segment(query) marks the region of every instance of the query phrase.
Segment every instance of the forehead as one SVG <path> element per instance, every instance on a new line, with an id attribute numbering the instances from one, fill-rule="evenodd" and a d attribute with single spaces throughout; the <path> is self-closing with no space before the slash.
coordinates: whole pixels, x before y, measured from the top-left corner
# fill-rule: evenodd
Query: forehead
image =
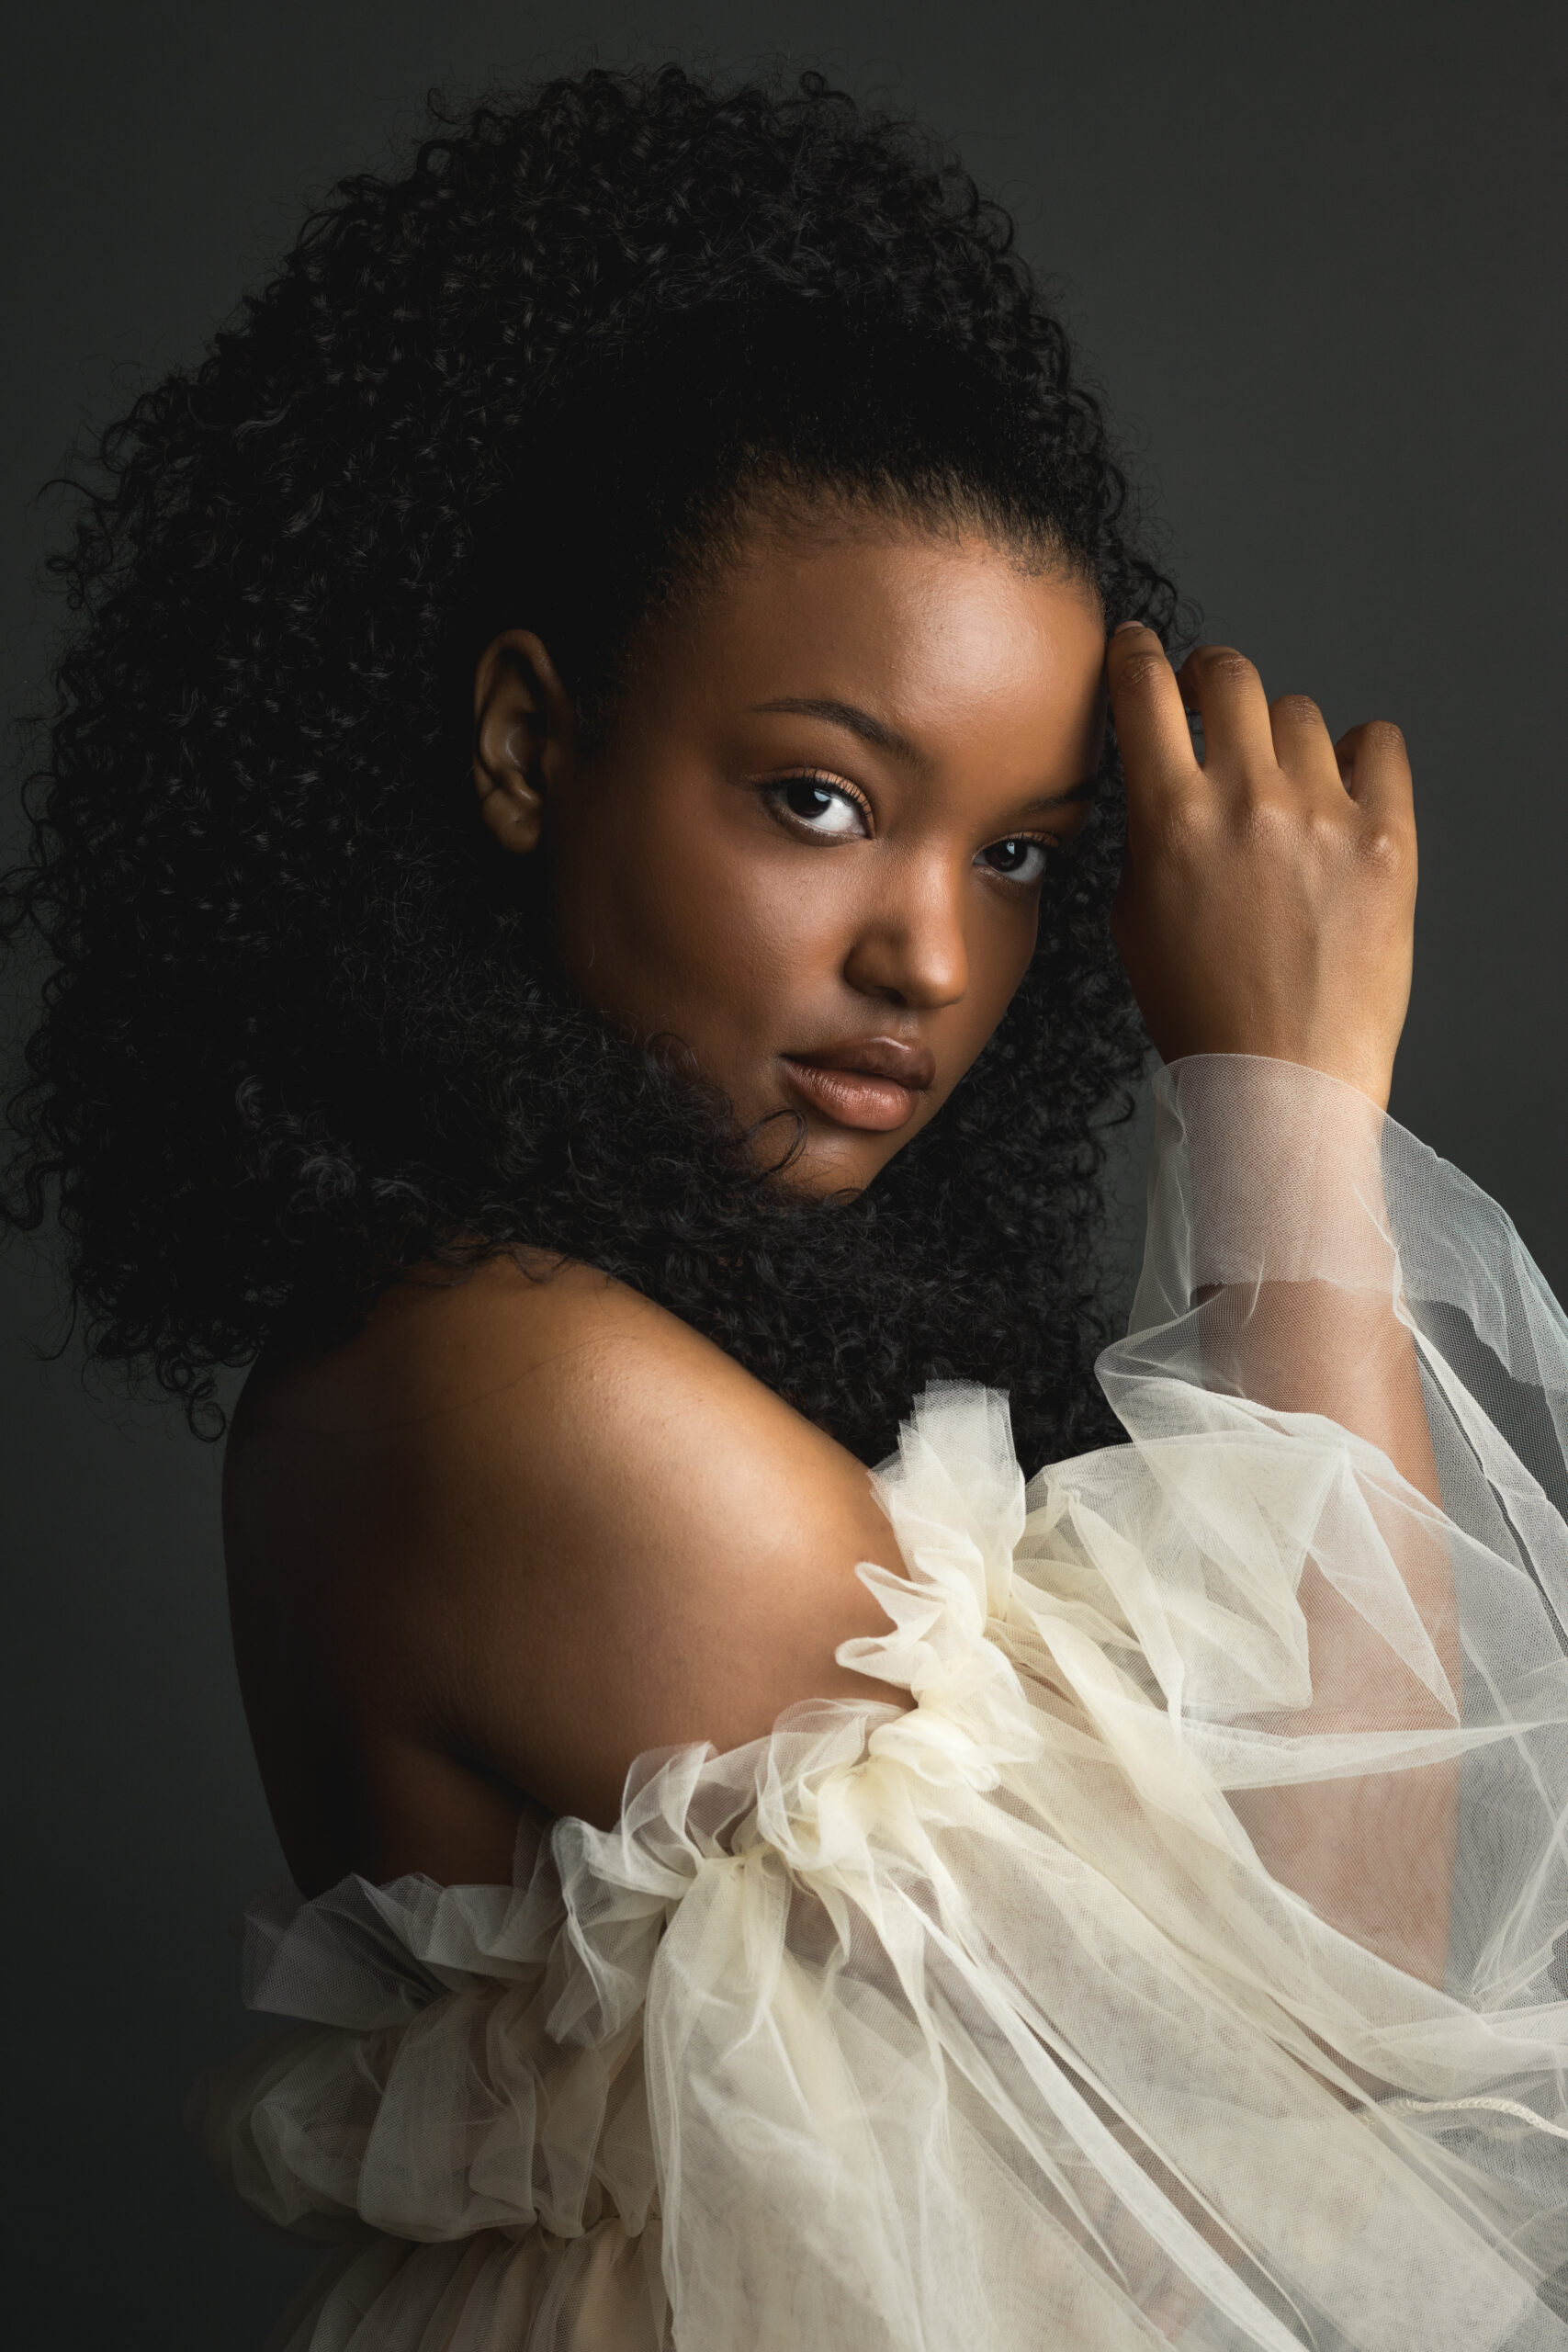
<path id="1" fill-rule="evenodd" d="M 1103 622 L 1094 588 L 1060 566 L 1047 570 L 979 531 L 937 531 L 824 518 L 819 524 L 753 535 L 736 558 L 657 628 L 648 684 L 660 680 L 664 696 L 714 709 L 792 698 L 852 703 L 934 742 L 967 735 L 1076 733 L 1098 707 L 1104 655 Z"/>

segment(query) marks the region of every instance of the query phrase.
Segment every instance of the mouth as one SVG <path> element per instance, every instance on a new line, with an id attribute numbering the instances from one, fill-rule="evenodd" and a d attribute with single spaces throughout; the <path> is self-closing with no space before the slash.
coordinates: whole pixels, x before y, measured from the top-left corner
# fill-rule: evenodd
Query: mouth
<path id="1" fill-rule="evenodd" d="M 846 1041 L 808 1053 L 780 1056 L 788 1083 L 804 1106 L 842 1127 L 868 1132 L 893 1132 L 908 1122 L 935 1078 L 934 1059 L 928 1048 L 908 1046 L 886 1037 Z"/>

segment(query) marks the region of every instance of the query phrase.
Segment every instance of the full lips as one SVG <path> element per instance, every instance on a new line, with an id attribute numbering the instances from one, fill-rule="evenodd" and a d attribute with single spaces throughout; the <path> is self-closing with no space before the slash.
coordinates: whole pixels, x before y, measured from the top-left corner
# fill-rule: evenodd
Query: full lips
<path id="1" fill-rule="evenodd" d="M 794 1089 L 810 1107 L 842 1126 L 871 1132 L 889 1132 L 904 1125 L 914 1114 L 919 1091 L 891 1078 L 780 1057 Z"/>

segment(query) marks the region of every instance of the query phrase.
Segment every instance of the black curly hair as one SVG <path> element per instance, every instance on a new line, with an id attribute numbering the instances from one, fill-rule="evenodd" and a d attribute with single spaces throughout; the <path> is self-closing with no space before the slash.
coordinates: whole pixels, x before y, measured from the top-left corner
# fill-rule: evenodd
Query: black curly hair
<path id="1" fill-rule="evenodd" d="M 524 1243 L 601 1265 L 698 1328 L 868 1461 L 880 1457 L 927 1376 L 975 1377 L 1010 1389 L 1021 1451 L 1033 1462 L 1109 1432 L 1090 1376 L 1103 1141 L 1144 1049 L 1105 922 L 1118 854 L 1115 749 L 1086 846 L 1047 883 L 1037 956 L 997 1035 L 942 1114 L 857 1201 L 808 1202 L 760 1171 L 727 1113 L 661 1041 L 632 1041 L 572 998 L 552 968 L 536 901 L 472 816 L 470 702 L 475 650 L 507 626 L 535 627 L 555 650 L 586 725 L 606 724 L 645 617 L 722 560 L 726 538 L 763 490 L 969 518 L 1063 561 L 1097 589 L 1108 628 L 1134 616 L 1170 635 L 1176 594 L 1138 547 L 1100 415 L 998 208 L 915 127 L 863 110 L 812 73 L 790 89 L 715 88 L 675 67 L 592 72 L 435 119 L 406 177 L 346 179 L 197 368 L 152 386 L 99 443 L 71 547 L 52 560 L 73 612 L 44 765 L 29 785 L 32 858 L 6 881 L 7 929 L 31 924 L 53 964 L 11 1115 L 19 1138 L 4 1214 L 31 1229 L 55 1206 L 91 1354 L 151 1370 L 208 1434 L 221 1429 L 212 1370 L 347 1335 L 386 1285 L 437 1261 L 457 1268 Z"/>

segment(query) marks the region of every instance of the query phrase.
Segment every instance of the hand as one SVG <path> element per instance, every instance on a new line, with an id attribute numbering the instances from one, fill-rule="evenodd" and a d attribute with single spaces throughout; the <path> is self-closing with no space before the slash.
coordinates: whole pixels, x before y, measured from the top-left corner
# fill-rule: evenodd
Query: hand
<path id="1" fill-rule="evenodd" d="M 1332 744 L 1317 707 L 1299 695 L 1267 704 L 1257 670 L 1236 650 L 1203 645 L 1174 673 L 1154 631 L 1132 623 L 1115 632 L 1108 649 L 1108 687 L 1128 785 L 1128 847 L 1111 923 L 1152 1040 L 1166 1061 L 1202 1052 L 1251 1054 L 1305 1064 L 1348 1081 L 1385 1107 L 1410 989 L 1416 862 L 1410 773 L 1401 731 L 1384 721 L 1357 727 Z M 1185 711 L 1190 705 L 1202 716 L 1205 752 L 1198 761 Z"/>

